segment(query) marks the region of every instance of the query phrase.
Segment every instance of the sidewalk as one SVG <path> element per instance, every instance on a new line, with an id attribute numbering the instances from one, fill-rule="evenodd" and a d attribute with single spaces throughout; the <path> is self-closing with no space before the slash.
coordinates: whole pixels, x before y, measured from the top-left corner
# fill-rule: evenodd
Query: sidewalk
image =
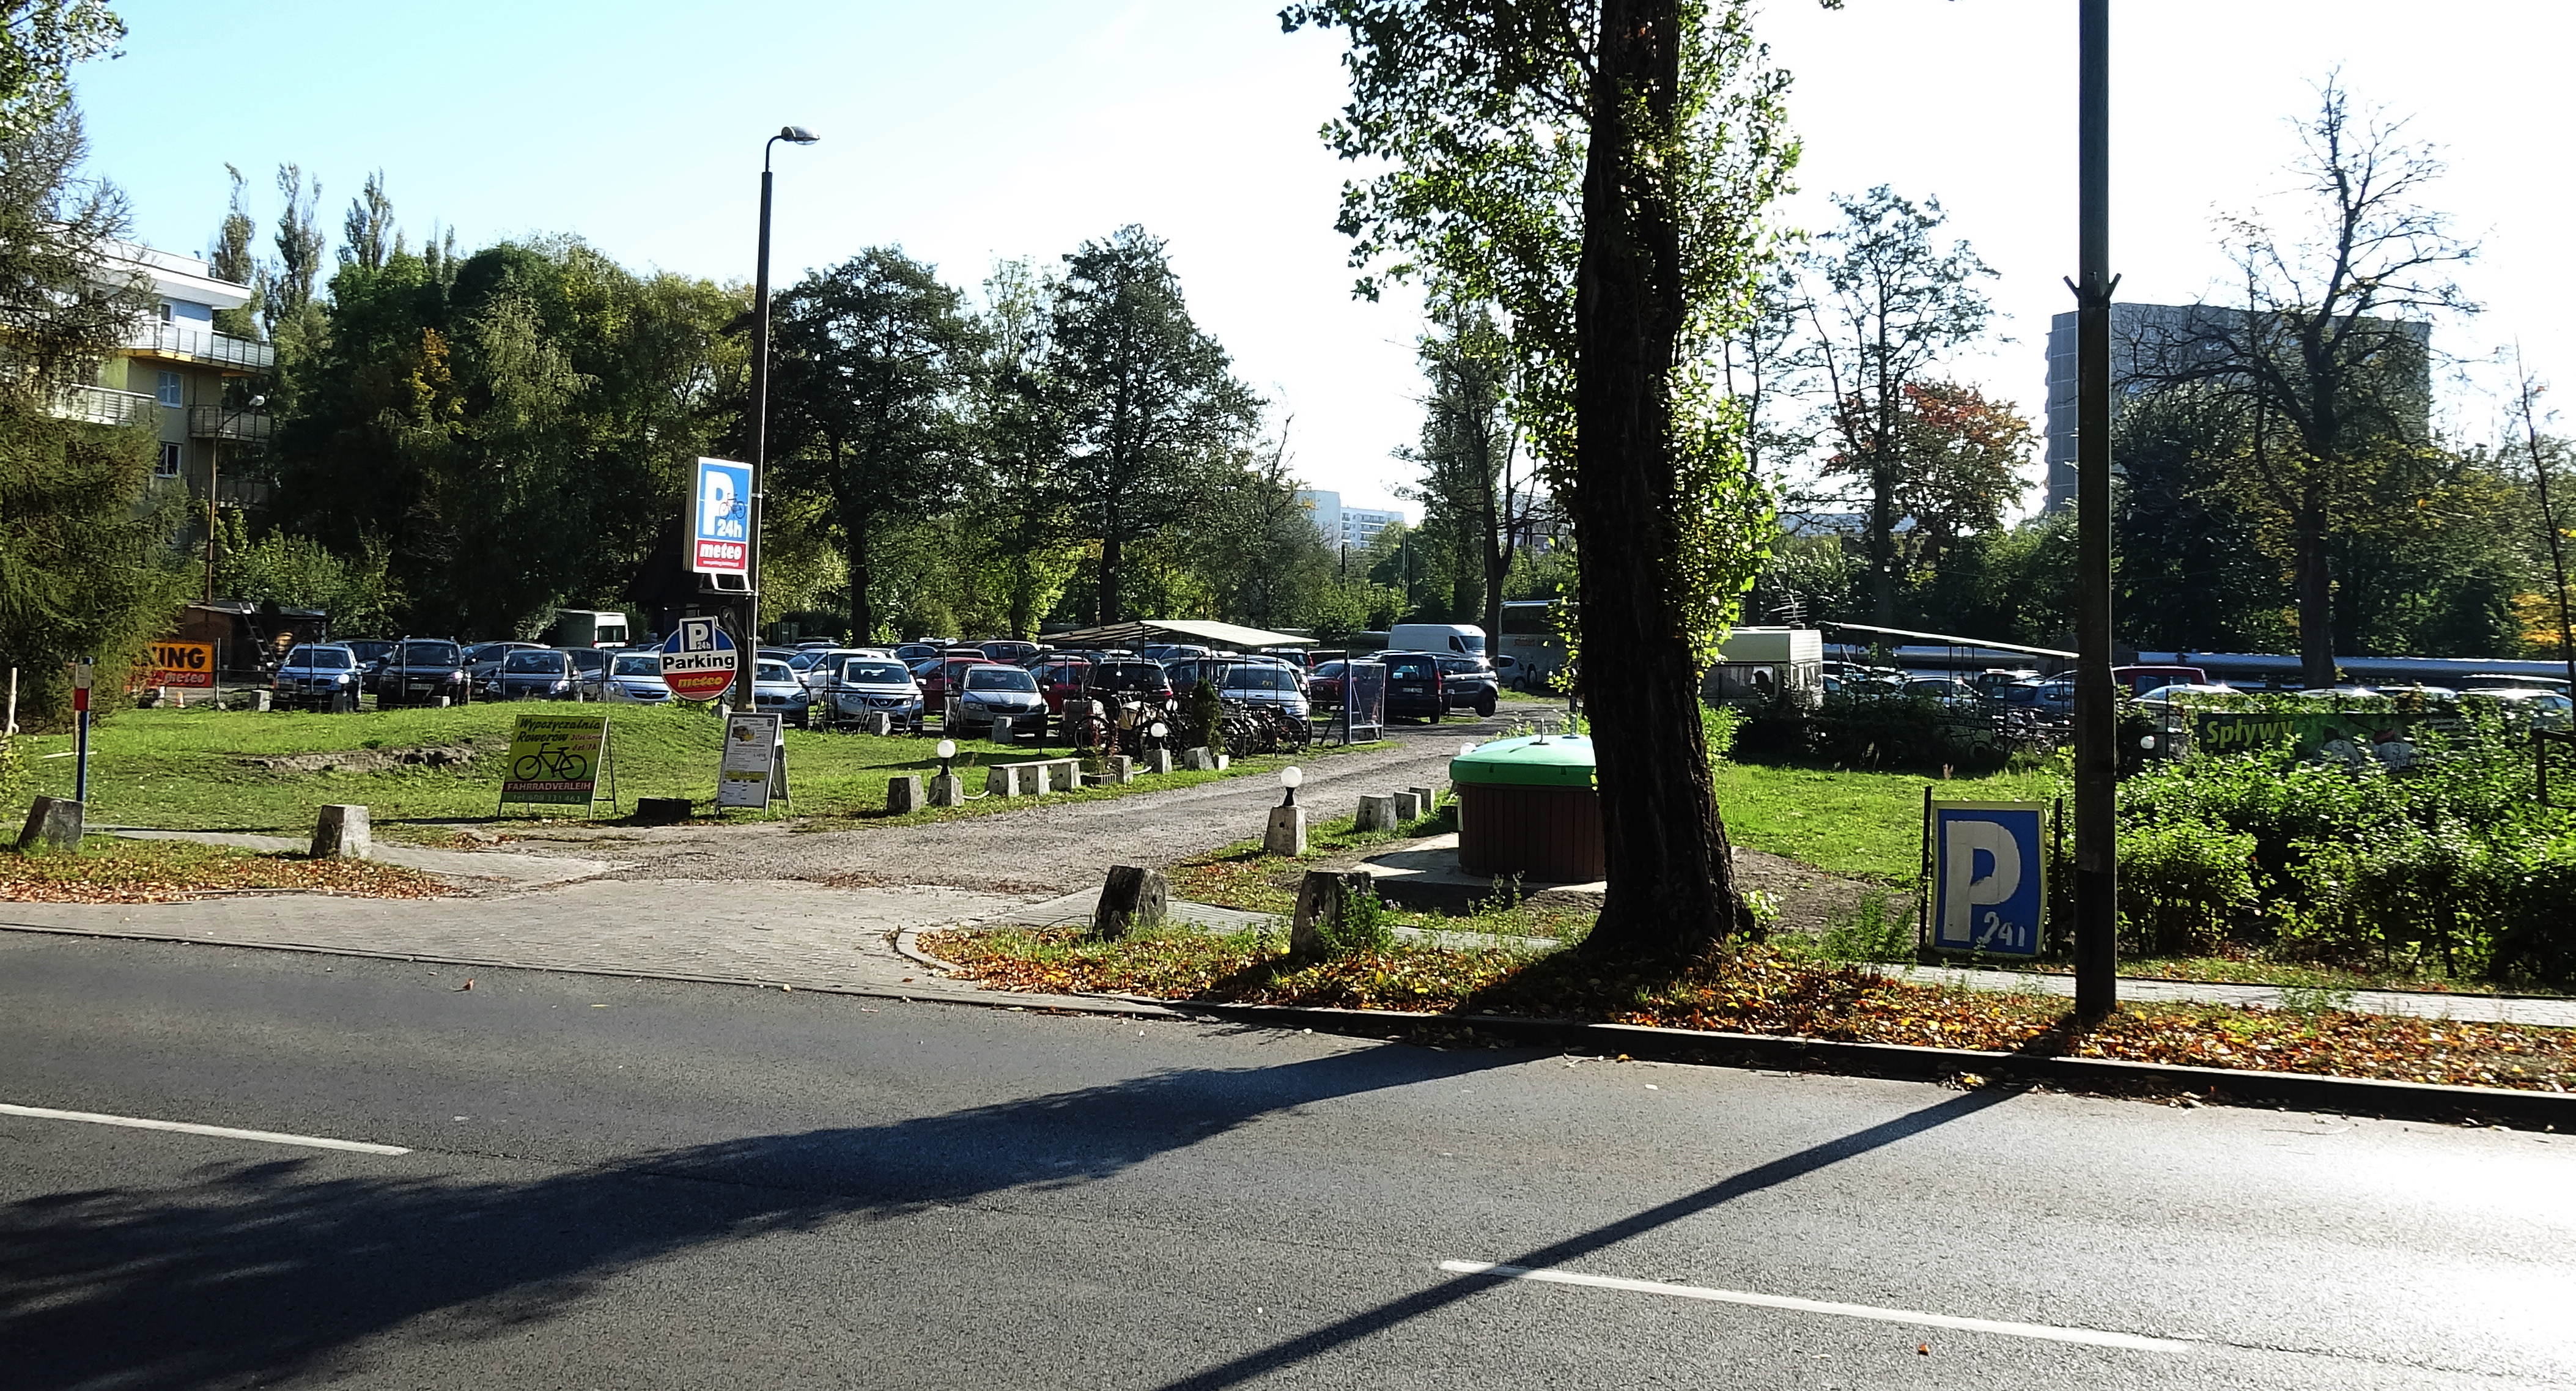
<path id="1" fill-rule="evenodd" d="M 2348 1005 L 2336 1000 L 2337 1007 L 2361 1013 L 2556 1027 L 2576 1027 L 2576 999 L 2376 990 L 2353 991 Z M 2184 1002 L 2279 1008 L 2291 993 L 2282 987 L 2121 977 L 2117 994 L 2123 1002 Z M 2073 976 L 1917 965 L 1880 967 L 1885 974 L 1924 984 L 1950 985 L 1979 990 L 2039 992 L 2070 998 L 2076 993 Z M 2304 991 L 2300 995 L 2313 1000 L 2320 992 Z"/>

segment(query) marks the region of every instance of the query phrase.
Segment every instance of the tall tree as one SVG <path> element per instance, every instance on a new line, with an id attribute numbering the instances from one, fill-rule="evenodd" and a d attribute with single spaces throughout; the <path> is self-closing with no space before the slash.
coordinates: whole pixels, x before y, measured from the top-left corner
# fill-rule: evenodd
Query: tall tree
<path id="1" fill-rule="evenodd" d="M 393 206 L 386 190 L 384 171 L 380 168 L 365 177 L 360 195 L 353 199 L 344 219 L 344 241 L 337 254 L 343 265 L 356 264 L 371 270 L 382 270 L 389 257 L 405 250 L 403 234 L 396 227 Z"/>
<path id="2" fill-rule="evenodd" d="M 257 226 L 246 205 L 246 181 L 236 166 L 225 165 L 231 186 L 227 212 L 210 244 L 208 262 L 214 277 L 250 288 L 250 303 L 240 307 L 215 311 L 214 320 L 216 330 L 238 337 L 256 339 L 260 334 L 257 306 L 264 296 L 264 272 L 253 249 Z"/>
<path id="3" fill-rule="evenodd" d="M 2249 406 L 2255 424 L 2252 475 L 2289 526 L 2303 680 L 2320 687 L 2333 684 L 2336 634 L 2335 533 L 2380 485 L 2386 461 L 2422 446 L 2429 386 L 2428 315 L 2475 310 L 2448 275 L 2476 249 L 2451 235 L 2446 217 L 2418 200 L 2445 167 L 2428 145 L 2405 139 L 2405 123 L 2355 106 L 2336 78 L 2320 87 L 2318 110 L 2302 126 L 2303 154 L 2295 167 L 2314 218 L 2305 233 L 2283 233 L 2250 214 L 2229 220 L 2229 249 L 2246 285 L 2243 311 L 2200 313 L 2137 344 L 2139 379 L 2156 385 L 2199 383 L 2232 394 Z"/>
<path id="4" fill-rule="evenodd" d="M 1333 0 L 1292 6 L 1282 20 L 1348 29 L 1352 102 L 1327 134 L 1342 155 L 1388 161 L 1386 175 L 1346 191 L 1344 219 L 1364 260 L 1400 253 L 1441 291 L 1494 302 L 1509 316 L 1522 363 L 1517 413 L 1539 449 L 1578 541 L 1580 638 L 1605 822 L 1608 894 L 1586 951 L 1624 959 L 1672 960 L 1695 955 L 1753 923 L 1736 890 L 1700 723 L 1698 674 L 1757 571 L 1772 529 L 1768 500 L 1745 472 L 1743 413 L 1723 395 L 1718 345 L 1737 332 L 1771 241 L 1763 215 L 1796 155 L 1780 108 L 1786 81 L 1751 36 L 1750 4 L 1599 0 L 1597 4 L 1458 0 Z"/>
<path id="5" fill-rule="evenodd" d="M 99 0 L 9 0 L 0 7 L 0 138 L 24 138 L 48 128 L 72 103 L 68 69 L 75 63 L 104 54 L 114 57 L 115 45 L 125 37 L 125 24 Z"/>
<path id="6" fill-rule="evenodd" d="M 872 540 L 890 523 L 919 519 L 960 494 L 958 397 L 974 358 L 973 332 L 956 290 L 940 282 L 932 268 L 891 247 L 875 247 L 833 268 L 813 273 L 780 296 L 775 322 L 777 355 L 772 397 L 780 434 L 782 482 L 826 496 L 845 547 L 854 626 L 860 634 L 874 635 Z"/>
<path id="7" fill-rule="evenodd" d="M 1911 523 L 1915 562 L 1925 569 L 1937 571 L 1944 548 L 1963 538 L 1997 530 L 2029 486 L 2020 473 L 2037 439 L 2027 421 L 2010 402 L 1991 401 L 1973 387 L 1943 381 L 1907 384 L 1902 407 L 1903 465 L 1898 476 L 1897 509 Z"/>
<path id="8" fill-rule="evenodd" d="M 1053 284 L 1031 261 L 998 262 L 984 285 L 985 306 L 977 323 L 982 354 L 971 375 L 966 406 L 969 453 L 979 466 L 968 473 L 964 513 L 971 534 L 982 539 L 1004 578 L 1011 635 L 1027 640 L 1061 595 L 1080 555 L 1067 545 L 1075 533 L 1064 469 L 1066 446 L 1063 396 L 1049 373 Z"/>
<path id="9" fill-rule="evenodd" d="M 1420 483 L 1408 493 L 1426 503 L 1426 527 L 1442 533 L 1453 555 L 1451 612 L 1462 620 L 1472 617 L 1491 635 L 1499 635 L 1503 593 L 1523 532 L 1543 501 L 1525 468 L 1517 429 L 1508 410 L 1511 346 L 1486 307 L 1451 304 L 1441 307 L 1436 328 L 1422 339 L 1420 353 L 1429 390 L 1419 446 L 1399 453 L 1421 469 Z"/>
<path id="10" fill-rule="evenodd" d="M 1902 580 L 1897 532 L 1908 469 L 1909 388 L 1923 383 L 1942 355 L 1982 333 L 1991 309 L 1974 282 L 1994 275 L 1963 241 L 1942 250 L 1932 236 L 1946 220 L 1937 198 L 1917 204 L 1883 184 L 1858 197 L 1835 196 L 1843 222 L 1820 236 L 1805 265 L 1819 291 L 1807 303 L 1816 330 L 1810 348 L 1829 400 L 1825 424 L 1836 449 L 1827 468 L 1855 481 L 1862 508 L 1874 623 L 1892 626 Z"/>
<path id="11" fill-rule="evenodd" d="M 1226 448 L 1253 430 L 1261 402 L 1231 374 L 1227 353 L 1191 319 L 1162 241 L 1131 224 L 1066 256 L 1067 273 L 1056 287 L 1050 372 L 1062 389 L 1069 456 L 1065 473 L 1069 498 L 1085 534 L 1099 541 L 1096 621 L 1109 624 L 1124 617 L 1122 585 L 1126 548 L 1175 523 L 1211 494 L 1211 471 L 1226 462 Z"/>

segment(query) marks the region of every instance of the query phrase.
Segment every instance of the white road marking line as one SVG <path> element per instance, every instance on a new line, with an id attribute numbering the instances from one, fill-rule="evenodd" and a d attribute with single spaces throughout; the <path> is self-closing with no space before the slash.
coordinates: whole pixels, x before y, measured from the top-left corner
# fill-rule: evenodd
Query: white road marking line
<path id="1" fill-rule="evenodd" d="M 51 1109 L 0 1103 L 0 1115 L 69 1121 L 306 1147 L 391 1156 L 409 1154 L 410 1149 L 384 1144 L 151 1119 Z"/>
<path id="2" fill-rule="evenodd" d="M 1439 1262 L 1440 1270 L 1462 1274 L 1488 1274 L 1528 1281 L 1565 1284 L 1793 1311 L 2134 1350 L 2185 1351 L 2195 1343 L 2096 1330 L 1968 1318 L 1887 1308 L 1531 1268 L 1491 1263 L 1450 1260 Z"/>

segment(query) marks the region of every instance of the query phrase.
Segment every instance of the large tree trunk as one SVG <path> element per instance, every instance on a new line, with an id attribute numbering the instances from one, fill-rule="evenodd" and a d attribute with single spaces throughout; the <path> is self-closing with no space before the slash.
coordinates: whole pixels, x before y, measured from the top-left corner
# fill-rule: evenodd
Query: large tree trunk
<path id="1" fill-rule="evenodd" d="M 1121 621 L 1120 571 L 1122 560 L 1122 544 L 1113 527 L 1103 539 L 1098 574 L 1098 611 L 1096 623 L 1109 624 Z"/>
<path id="2" fill-rule="evenodd" d="M 2310 488 L 2297 518 L 2294 563 L 2302 678 L 2308 688 L 2331 688 L 2335 683 L 2335 647 L 2332 614 L 2332 579 L 2322 500 Z"/>
<path id="3" fill-rule="evenodd" d="M 1657 194 L 1658 172 L 1637 165 L 1626 121 L 1632 96 L 1642 98 L 1645 117 L 1670 131 L 1679 76 L 1680 17 L 1676 0 L 1603 0 L 1584 191 L 1584 232 L 1577 288 L 1577 441 L 1573 513 L 1579 546 L 1583 687 L 1593 729 L 1607 853 L 1606 901 L 1584 951 L 1613 959 L 1669 962 L 1698 956 L 1748 922 L 1734 889 L 1726 834 L 1714 804 L 1711 770 L 1703 737 L 1690 620 L 1670 579 L 1677 568 L 1676 479 L 1670 436 L 1670 381 L 1685 304 L 1675 210 Z"/>
<path id="4" fill-rule="evenodd" d="M 869 519 L 863 515 L 849 517 L 844 526 L 848 543 L 847 561 L 854 643 L 869 646 L 875 641 L 876 624 L 871 595 L 872 570 Z"/>
<path id="5" fill-rule="evenodd" d="M 1894 503 L 1895 471 L 1892 465 L 1882 461 L 1872 465 L 1872 495 L 1867 528 L 1867 542 L 1871 572 L 1871 595 L 1874 625 L 1885 628 L 1894 626 L 1896 592 L 1894 526 L 1896 520 Z"/>

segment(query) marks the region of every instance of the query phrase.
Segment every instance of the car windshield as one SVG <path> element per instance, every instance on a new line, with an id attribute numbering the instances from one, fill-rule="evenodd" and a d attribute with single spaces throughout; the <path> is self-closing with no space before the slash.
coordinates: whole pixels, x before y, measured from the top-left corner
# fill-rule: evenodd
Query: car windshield
<path id="1" fill-rule="evenodd" d="M 566 660 L 561 653 L 541 651 L 519 651 L 508 654 L 504 662 L 504 671 L 514 673 L 561 675 Z"/>
<path id="2" fill-rule="evenodd" d="M 334 648 L 299 648 L 300 658 L 290 658 L 290 665 L 298 665 L 317 670 L 347 670 L 354 664 L 348 652 Z"/>
<path id="3" fill-rule="evenodd" d="M 1389 677 L 1393 679 L 1424 679 L 1433 675 L 1434 668 L 1430 661 L 1420 658 L 1393 658 L 1386 662 Z"/>
<path id="4" fill-rule="evenodd" d="M 1036 686 L 1033 677 L 1026 671 L 1014 668 L 994 666 L 968 668 L 965 673 L 965 690 L 1035 692 Z"/>
<path id="5" fill-rule="evenodd" d="M 778 661 L 761 661 L 755 664 L 754 681 L 759 682 L 783 683 L 795 681 L 794 673 L 787 663 Z"/>
<path id="6" fill-rule="evenodd" d="M 459 650 L 453 643 L 425 642 L 406 645 L 401 660 L 405 665 L 420 666 L 454 666 L 460 662 Z"/>
<path id="7" fill-rule="evenodd" d="M 621 677 L 632 676 L 648 676 L 659 677 L 661 668 L 659 656 L 651 654 L 620 655 L 615 659 L 614 674 Z"/>
<path id="8" fill-rule="evenodd" d="M 854 660 L 844 667 L 843 681 L 854 684 L 884 684 L 901 685 L 909 680 L 909 672 L 898 663 L 879 660 Z"/>
<path id="9" fill-rule="evenodd" d="M 1237 667 L 1228 674 L 1225 685 L 1228 689 L 1245 690 L 1267 690 L 1294 689 L 1294 681 L 1284 669 L 1265 667 Z"/>
<path id="10" fill-rule="evenodd" d="M 1094 667 L 1089 676 L 1089 688 L 1114 692 L 1157 691 L 1167 688 L 1165 675 L 1161 668 L 1148 663 L 1110 663 Z"/>

